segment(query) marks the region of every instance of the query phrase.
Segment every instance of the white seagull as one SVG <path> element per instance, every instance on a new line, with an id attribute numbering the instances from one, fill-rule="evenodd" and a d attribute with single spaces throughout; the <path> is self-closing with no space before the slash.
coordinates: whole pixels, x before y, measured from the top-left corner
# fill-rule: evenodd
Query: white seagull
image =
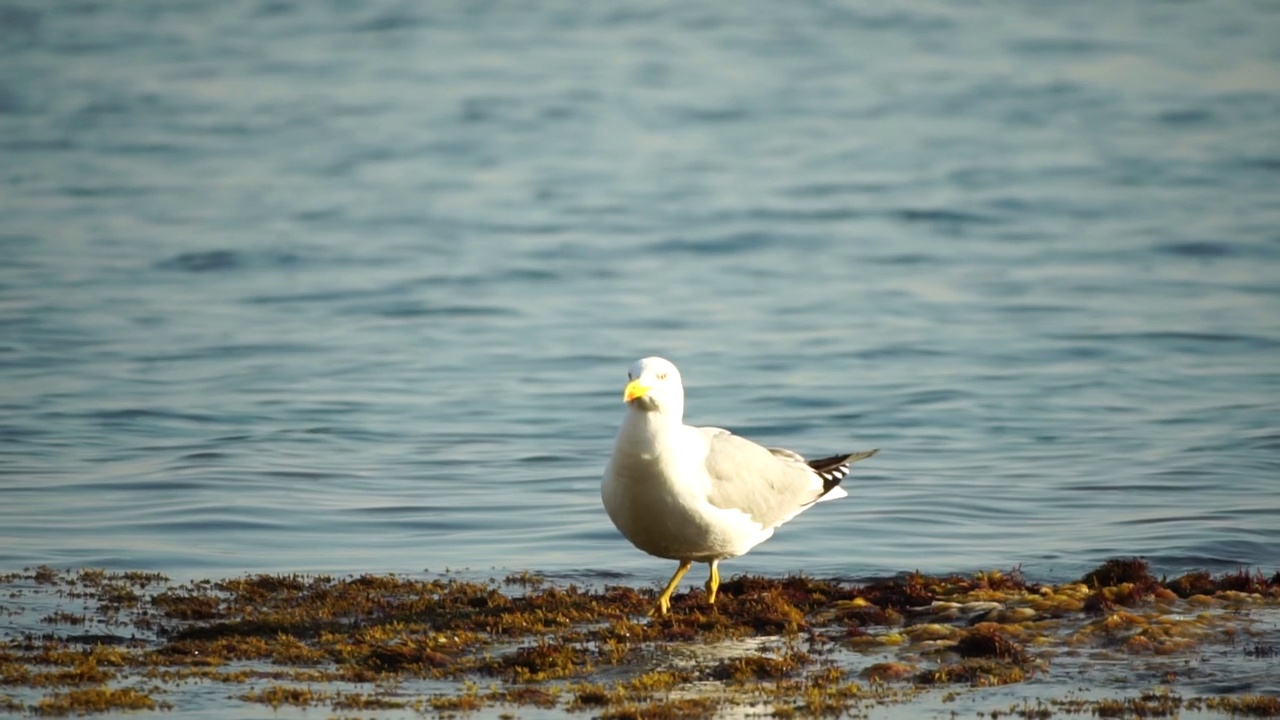
<path id="1" fill-rule="evenodd" d="M 848 496 L 839 484 L 849 471 L 849 464 L 873 456 L 878 450 L 836 455 L 809 461 L 791 450 L 763 447 L 720 428 L 688 426 L 683 423 L 684 391 L 679 372 L 673 363 L 660 357 L 646 357 L 631 366 L 623 397 L 628 406 L 604 475 L 601 493 L 605 509 L 618 530 L 636 547 L 655 556 L 679 561 L 679 566 L 657 600 L 656 614 L 666 615 L 674 590 L 693 562 L 708 562 L 707 601 L 714 604 L 719 584 L 719 561 L 739 556 L 773 535 L 776 528 L 817 502 Z"/>

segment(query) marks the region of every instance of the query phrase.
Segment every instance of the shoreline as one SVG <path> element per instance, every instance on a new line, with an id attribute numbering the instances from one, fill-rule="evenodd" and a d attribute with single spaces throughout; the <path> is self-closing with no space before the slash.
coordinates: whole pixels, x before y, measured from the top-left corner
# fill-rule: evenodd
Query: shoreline
<path id="1" fill-rule="evenodd" d="M 0 576 L 0 713 L 57 715 L 136 710 L 174 716 L 237 717 L 255 706 L 286 713 L 295 708 L 317 709 L 341 717 L 577 717 L 624 718 L 878 716 L 925 712 L 996 717 L 1003 713 L 1039 718 L 1086 713 L 1101 716 L 1280 716 L 1280 632 L 1280 575 L 1244 570 L 1215 576 L 1205 572 L 1156 579 L 1142 559 L 1111 559 L 1075 582 L 1038 585 L 1015 571 L 940 577 L 911 574 L 864 584 L 793 576 L 777 579 L 740 575 L 725 581 L 714 607 L 697 587 L 676 595 L 669 616 L 649 618 L 657 589 L 610 586 L 598 590 L 554 583 L 527 572 L 488 582 L 389 575 L 347 576 L 257 575 L 175 584 L 159 573 L 35 568 Z"/>

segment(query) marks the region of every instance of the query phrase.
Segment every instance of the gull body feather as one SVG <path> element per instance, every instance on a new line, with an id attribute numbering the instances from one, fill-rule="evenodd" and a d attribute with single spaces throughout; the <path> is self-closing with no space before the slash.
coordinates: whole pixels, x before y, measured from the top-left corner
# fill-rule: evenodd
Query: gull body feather
<path id="1" fill-rule="evenodd" d="M 707 593 L 713 602 L 718 584 L 718 561 L 742 555 L 771 536 L 776 528 L 819 501 L 848 496 L 838 483 L 847 475 L 849 464 L 873 455 L 876 451 L 831 456 L 810 462 L 792 450 L 764 447 L 721 428 L 688 426 L 683 423 L 684 391 L 677 368 L 662 358 L 644 358 L 632 366 L 624 396 L 628 406 L 602 482 L 601 494 L 605 509 L 618 530 L 639 549 L 659 557 L 680 560 L 681 566 L 659 599 L 658 611 L 665 614 L 671 593 L 691 562 L 708 562 L 712 568 Z"/>

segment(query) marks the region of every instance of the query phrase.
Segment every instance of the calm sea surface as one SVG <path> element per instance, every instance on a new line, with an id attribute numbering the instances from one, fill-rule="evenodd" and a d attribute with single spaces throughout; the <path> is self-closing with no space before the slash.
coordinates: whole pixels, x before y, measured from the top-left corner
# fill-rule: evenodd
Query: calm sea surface
<path id="1" fill-rule="evenodd" d="M 604 516 L 597 488 L 623 408 L 620 391 L 633 359 L 659 353 L 680 364 L 688 389 L 688 418 L 811 455 L 880 447 L 846 482 L 852 498 L 812 509 L 725 572 L 851 576 L 1016 567 L 1041 580 L 1065 580 L 1114 555 L 1146 555 L 1158 572 L 1280 565 L 1280 5 L 1269 2 L 604 3 L 31 2 L 0 5 L 0 570 L 39 564 L 158 570 L 179 579 L 259 572 L 543 572 L 562 579 L 652 585 L 674 569 L 631 548 Z"/>

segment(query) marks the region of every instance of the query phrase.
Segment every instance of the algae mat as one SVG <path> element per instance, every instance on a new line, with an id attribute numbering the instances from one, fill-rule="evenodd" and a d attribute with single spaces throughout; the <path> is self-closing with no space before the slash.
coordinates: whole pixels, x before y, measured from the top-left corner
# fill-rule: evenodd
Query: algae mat
<path id="1" fill-rule="evenodd" d="M 670 616 L 649 618 L 655 590 L 616 586 L 591 588 L 553 583 L 528 573 L 482 582 L 454 577 L 260 575 L 177 584 L 156 573 L 34 568 L 0 577 L 0 713 L 54 715 L 128 711 L 164 717 L 497 717 L 701 718 L 744 717 L 1047 717 L 1082 714 L 1103 717 L 1280 716 L 1280 576 L 1245 570 L 1217 577 L 1204 573 L 1156 579 L 1141 559 L 1116 559 L 1070 584 L 1036 584 L 1015 571 L 938 578 L 915 574 L 858 582 L 797 577 L 736 577 L 726 582 L 714 608 L 699 589 L 678 595 Z"/>

